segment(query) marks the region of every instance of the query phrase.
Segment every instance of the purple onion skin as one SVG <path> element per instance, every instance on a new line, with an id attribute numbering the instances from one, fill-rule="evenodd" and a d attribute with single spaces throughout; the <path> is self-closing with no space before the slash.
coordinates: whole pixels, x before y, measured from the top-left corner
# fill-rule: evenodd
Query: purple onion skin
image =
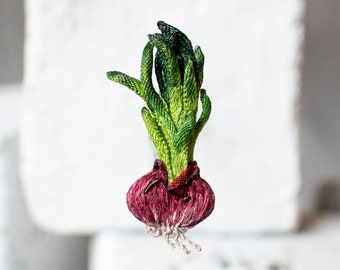
<path id="1" fill-rule="evenodd" d="M 196 161 L 191 162 L 185 171 L 184 171 L 167 187 L 167 171 L 162 161 L 156 158 L 152 171 L 141 177 L 131 186 L 127 194 L 127 204 L 130 211 L 136 218 L 150 227 L 155 228 L 165 227 L 170 228 L 179 228 L 185 231 L 201 222 L 211 214 L 214 208 L 215 198 L 212 188 L 205 180 L 200 177 L 200 171 Z"/>

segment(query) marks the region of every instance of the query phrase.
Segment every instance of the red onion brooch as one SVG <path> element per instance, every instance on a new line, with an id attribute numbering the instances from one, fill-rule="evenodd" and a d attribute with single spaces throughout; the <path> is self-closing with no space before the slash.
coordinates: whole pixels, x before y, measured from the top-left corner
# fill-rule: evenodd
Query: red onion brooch
<path id="1" fill-rule="evenodd" d="M 204 56 L 199 46 L 194 48 L 186 35 L 176 28 L 159 20 L 158 25 L 161 33 L 148 35 L 149 40 L 143 51 L 141 65 L 141 74 L 139 80 L 117 71 L 110 71 L 106 73 L 108 78 L 129 88 L 142 98 L 146 104 L 142 109 L 142 116 L 150 136 L 157 151 L 158 157 L 154 162 L 152 170 L 134 182 L 128 192 L 126 197 L 129 210 L 136 218 L 146 224 L 146 231 L 152 233 L 155 237 L 163 236 L 172 247 L 180 246 L 186 254 L 190 253 L 190 246 L 200 251 L 201 247 L 187 237 L 186 232 L 209 216 L 214 209 L 215 197 L 211 187 L 200 175 L 200 170 L 193 158 L 195 143 L 200 132 L 209 118 L 211 110 L 211 102 L 205 90 L 201 88 L 203 77 Z M 160 91 L 155 90 L 152 81 L 153 66 Z M 199 99 L 201 104 L 200 115 L 197 118 Z M 154 47 L 156 50 L 154 58 Z"/>

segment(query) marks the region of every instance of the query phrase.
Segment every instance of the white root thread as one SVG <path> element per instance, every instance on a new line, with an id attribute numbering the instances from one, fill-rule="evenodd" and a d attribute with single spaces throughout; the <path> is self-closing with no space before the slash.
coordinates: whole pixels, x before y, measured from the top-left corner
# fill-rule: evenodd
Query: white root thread
<path id="1" fill-rule="evenodd" d="M 145 231 L 148 233 L 153 233 L 151 234 L 155 237 L 163 236 L 168 244 L 173 248 L 177 246 L 181 248 L 186 254 L 190 254 L 191 253 L 190 246 L 194 248 L 196 251 L 200 252 L 201 250 L 201 246 L 190 239 L 186 234 L 186 233 L 188 229 L 183 227 L 180 227 L 177 225 L 174 226 L 169 224 L 169 222 L 168 221 L 166 225 L 153 225 L 155 224 L 150 225 L 146 225 Z"/>

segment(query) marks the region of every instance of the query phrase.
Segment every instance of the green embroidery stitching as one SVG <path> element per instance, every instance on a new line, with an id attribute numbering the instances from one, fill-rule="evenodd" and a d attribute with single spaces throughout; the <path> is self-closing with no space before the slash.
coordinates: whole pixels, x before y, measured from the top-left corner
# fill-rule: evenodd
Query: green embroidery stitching
<path id="1" fill-rule="evenodd" d="M 186 35 L 172 26 L 161 21 L 157 23 L 161 33 L 148 35 L 149 41 L 144 48 L 141 63 L 141 72 L 139 80 L 117 71 L 111 71 L 107 72 L 108 79 L 121 84 L 132 90 L 144 100 L 146 104 L 142 109 L 142 116 L 149 134 L 156 148 L 159 159 L 163 160 L 168 172 L 168 185 L 185 170 L 189 163 L 193 161 L 194 148 L 197 137 L 208 120 L 211 112 L 211 102 L 204 89 L 201 89 L 203 78 L 204 55 L 198 46 L 194 49 Z M 154 87 L 152 81 L 153 62 L 155 62 L 155 72 L 159 88 L 159 94 Z M 202 111 L 198 120 L 196 121 L 198 109 L 198 98 L 201 102 Z M 154 46 L 156 48 L 155 61 L 153 55 Z"/>

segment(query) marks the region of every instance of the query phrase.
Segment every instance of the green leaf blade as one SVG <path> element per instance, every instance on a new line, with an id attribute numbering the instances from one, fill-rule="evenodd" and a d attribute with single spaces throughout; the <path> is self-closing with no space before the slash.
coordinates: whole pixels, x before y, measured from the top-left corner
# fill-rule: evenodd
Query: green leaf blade
<path id="1" fill-rule="evenodd" d="M 211 111 L 212 108 L 210 99 L 206 93 L 206 91 L 205 89 L 201 89 L 200 94 L 200 98 L 202 106 L 202 111 L 200 116 L 195 126 L 195 140 L 196 140 L 199 134 L 210 117 Z"/>
<path id="2" fill-rule="evenodd" d="M 142 97 L 143 97 L 143 94 L 142 89 L 143 89 L 142 85 L 140 81 L 124 73 L 117 71 L 110 71 L 106 73 L 108 79 L 117 83 L 121 84 L 125 86 L 136 93 L 138 95 Z"/>
<path id="3" fill-rule="evenodd" d="M 197 87 L 196 81 L 196 77 L 194 68 L 193 63 L 188 57 L 185 62 L 184 78 L 183 87 L 183 101 L 185 114 L 189 113 L 193 111 L 195 112 L 197 111 L 198 103 L 198 93 L 199 91 Z"/>
<path id="4" fill-rule="evenodd" d="M 203 78 L 204 72 L 203 73 L 204 63 L 204 55 L 202 52 L 200 47 L 198 46 L 196 46 L 194 51 L 196 62 L 196 68 L 197 82 L 198 88 L 200 88 L 203 82 Z"/>
<path id="5" fill-rule="evenodd" d="M 172 157 L 171 148 L 168 141 L 167 142 L 166 136 L 163 131 L 162 127 L 157 121 L 151 113 L 146 107 L 142 107 L 142 117 L 146 126 L 148 133 L 150 137 L 153 142 L 158 154 L 159 158 L 164 161 L 168 168 L 168 172 L 171 176 L 172 172 Z"/>

